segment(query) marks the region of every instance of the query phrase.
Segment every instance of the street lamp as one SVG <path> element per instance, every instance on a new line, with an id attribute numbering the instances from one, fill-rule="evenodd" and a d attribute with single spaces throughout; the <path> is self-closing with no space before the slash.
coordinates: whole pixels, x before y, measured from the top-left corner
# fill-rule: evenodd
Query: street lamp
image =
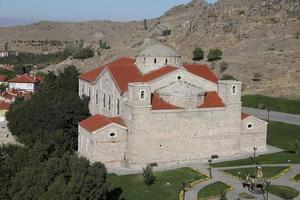
<path id="1" fill-rule="evenodd" d="M 208 167 L 210 179 L 212 179 L 212 159 L 209 159 L 208 161 L 209 165 L 209 169 Z"/>
<path id="2" fill-rule="evenodd" d="M 267 200 L 268 200 L 269 186 L 271 183 L 270 181 L 266 181 L 266 186 L 267 196 L 266 194 Z"/>
<path id="3" fill-rule="evenodd" d="M 257 147 L 253 147 L 253 152 L 254 150 L 253 155 L 253 160 L 255 166 L 256 164 L 255 160 L 256 156 Z"/>

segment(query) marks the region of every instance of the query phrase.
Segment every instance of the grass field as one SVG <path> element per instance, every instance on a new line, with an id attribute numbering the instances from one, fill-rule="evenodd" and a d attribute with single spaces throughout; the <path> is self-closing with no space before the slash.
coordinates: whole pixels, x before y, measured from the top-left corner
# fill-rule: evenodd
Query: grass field
<path id="1" fill-rule="evenodd" d="M 243 106 L 255 108 L 265 109 L 269 109 L 269 110 L 282 112 L 296 114 L 300 114 L 300 100 L 292 100 L 284 98 L 275 97 L 271 97 L 260 95 L 243 95 L 242 98 Z"/>
<path id="2" fill-rule="evenodd" d="M 206 176 L 195 171 L 189 168 L 182 168 L 178 169 L 160 172 L 155 172 L 156 182 L 150 187 L 148 192 L 146 187 L 144 181 L 142 174 L 135 175 L 131 175 L 119 176 L 110 174 L 108 177 L 108 181 L 112 183 L 113 188 L 121 187 L 122 189 L 121 198 L 128 200 L 178 200 L 178 195 L 180 191 L 183 187 L 183 182 L 191 182 L 197 180 L 206 178 Z"/>
<path id="3" fill-rule="evenodd" d="M 286 164 L 291 163 L 300 164 L 300 155 L 293 152 L 295 149 L 295 143 L 298 139 L 300 141 L 300 126 L 292 125 L 284 123 L 278 122 L 270 122 L 268 126 L 268 134 L 267 143 L 274 146 L 287 150 L 288 151 L 276 153 L 271 154 L 263 155 L 256 157 L 256 162 L 259 164 Z M 236 160 L 217 163 L 213 164 L 214 167 L 225 167 L 234 166 L 249 165 L 253 164 L 250 158 Z M 300 148 L 300 142 L 299 146 Z"/>
<path id="4" fill-rule="evenodd" d="M 220 196 L 222 191 L 224 192 L 230 189 L 232 187 L 222 182 L 218 181 L 216 182 L 206 186 L 199 191 L 198 194 L 198 200 L 201 199 L 208 199 L 213 197 L 217 197 Z"/>
<path id="5" fill-rule="evenodd" d="M 279 122 L 270 122 L 268 126 L 268 132 L 267 143 L 273 146 L 274 146 L 290 151 L 294 151 L 295 149 L 295 143 L 298 142 L 300 147 L 300 126 L 293 125 Z"/>
<path id="6" fill-rule="evenodd" d="M 269 188 L 269 192 L 277 196 L 287 200 L 292 199 L 293 199 L 299 195 L 299 192 L 296 190 L 292 188 L 286 186 L 276 185 L 270 185 Z"/>
<path id="7" fill-rule="evenodd" d="M 246 176 L 246 175 L 251 174 L 249 175 L 255 176 L 256 175 L 256 171 L 255 168 L 240 168 L 236 169 L 231 169 L 223 170 L 223 171 L 232 175 L 239 178 L 240 179 L 244 180 Z M 263 174 L 265 178 L 272 178 L 278 175 L 284 171 L 285 170 L 289 168 L 287 167 L 263 167 Z"/>
<path id="8" fill-rule="evenodd" d="M 240 197 L 244 199 L 257 199 L 255 197 L 247 193 L 243 192 L 244 193 L 240 193 L 239 196 Z"/>
<path id="9" fill-rule="evenodd" d="M 293 179 L 297 181 L 300 181 L 300 173 L 296 175 Z"/>

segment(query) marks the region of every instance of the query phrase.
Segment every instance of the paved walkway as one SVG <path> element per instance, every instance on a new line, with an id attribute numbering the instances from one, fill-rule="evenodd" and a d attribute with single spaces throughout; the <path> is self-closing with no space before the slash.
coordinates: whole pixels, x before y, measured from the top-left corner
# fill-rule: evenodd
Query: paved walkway
<path id="1" fill-rule="evenodd" d="M 239 198 L 240 200 L 244 199 L 239 197 L 239 194 L 243 192 L 247 193 L 253 196 L 257 199 L 259 200 L 263 200 L 264 199 L 262 195 L 260 194 L 255 194 L 249 193 L 247 189 L 242 187 L 241 180 L 236 179 L 232 176 L 222 172 L 221 170 L 223 169 L 244 168 L 249 167 L 253 167 L 253 165 L 249 165 L 251 166 L 241 166 L 221 168 L 213 168 L 212 170 L 213 178 L 207 181 L 202 182 L 196 185 L 188 190 L 185 195 L 186 200 L 197 200 L 197 195 L 199 191 L 199 190 L 208 185 L 217 181 L 221 181 L 233 187 L 233 190 L 229 191 L 227 194 L 227 198 L 230 200 L 235 200 Z M 297 165 L 293 165 L 293 168 L 287 173 L 274 180 L 271 180 L 271 184 L 285 185 L 286 186 L 292 187 L 299 191 L 300 191 L 300 183 L 298 182 L 290 181 L 290 179 L 300 172 L 300 166 L 299 164 Z M 195 168 L 203 172 L 207 172 L 207 165 L 200 165 L 196 166 L 192 166 Z M 269 200 L 280 200 L 282 199 L 269 193 Z M 264 166 L 291 166 L 287 164 L 282 164 L 276 165 L 273 164 L 269 165 L 261 165 Z"/>
<path id="2" fill-rule="evenodd" d="M 279 112 L 274 111 L 270 111 L 269 114 L 269 120 L 272 121 L 276 121 L 298 125 L 300 126 L 300 115 L 291 114 Z M 256 117 L 264 120 L 268 120 L 268 114 L 267 110 L 263 110 L 252 108 L 243 107 L 242 110 L 243 112 L 247 113 Z"/>

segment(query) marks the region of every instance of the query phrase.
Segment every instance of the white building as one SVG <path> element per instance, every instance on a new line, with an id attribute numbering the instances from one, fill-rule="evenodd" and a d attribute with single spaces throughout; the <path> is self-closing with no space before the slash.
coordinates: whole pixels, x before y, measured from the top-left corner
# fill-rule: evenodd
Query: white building
<path id="1" fill-rule="evenodd" d="M 24 91 L 33 92 L 35 91 L 36 85 L 44 78 L 37 76 L 31 76 L 27 74 L 22 74 L 24 75 L 19 75 L 16 77 L 8 81 L 9 87 L 9 89 L 20 90 Z"/>

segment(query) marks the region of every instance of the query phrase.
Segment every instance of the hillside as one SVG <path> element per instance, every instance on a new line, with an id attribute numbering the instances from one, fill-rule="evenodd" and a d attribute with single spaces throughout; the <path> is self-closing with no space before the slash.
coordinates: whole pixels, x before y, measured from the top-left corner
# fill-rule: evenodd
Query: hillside
<path id="1" fill-rule="evenodd" d="M 9 28 L 0 28 L 0 47 L 4 47 L 5 42 L 9 42 L 10 50 L 37 52 L 51 52 L 60 50 L 73 43 L 78 43 L 82 38 L 87 46 L 96 47 L 100 39 L 108 42 L 112 49 L 103 51 L 101 55 L 83 61 L 69 59 L 58 65 L 48 67 L 47 70 L 55 70 L 69 64 L 75 64 L 82 72 L 110 61 L 119 56 L 133 56 L 146 46 L 157 41 L 167 44 L 181 53 L 185 62 L 192 62 L 192 50 L 198 46 L 203 48 L 207 54 L 210 48 L 218 47 L 224 51 L 223 62 L 228 63 L 228 68 L 223 74 L 230 74 L 244 82 L 244 93 L 251 94 L 256 93 L 275 96 L 284 96 L 294 98 L 300 98 L 300 2 L 296 0 L 221 0 L 212 6 L 203 0 L 194 0 L 188 4 L 176 6 L 168 11 L 161 17 L 147 20 L 147 30 L 145 30 L 143 21 L 123 23 L 107 21 L 96 21 L 76 23 L 54 22 L 42 22 L 25 26 L 20 26 Z M 220 63 L 208 63 L 220 76 Z M 171 29 L 171 35 L 162 37 L 163 30 Z M 255 75 L 260 77 L 261 81 L 253 81 Z M 44 42 L 52 40 L 51 44 Z"/>

